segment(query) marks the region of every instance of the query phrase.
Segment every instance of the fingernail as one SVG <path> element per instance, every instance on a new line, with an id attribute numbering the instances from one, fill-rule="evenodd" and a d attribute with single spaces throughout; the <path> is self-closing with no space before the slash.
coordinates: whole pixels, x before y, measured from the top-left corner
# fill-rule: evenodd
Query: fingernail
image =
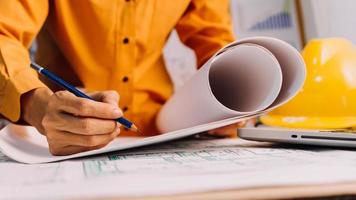
<path id="1" fill-rule="evenodd" d="M 118 108 L 114 108 L 113 111 L 115 115 L 122 115 L 122 111 Z"/>
<path id="2" fill-rule="evenodd" d="M 120 123 L 116 122 L 116 129 L 120 129 L 121 125 Z"/>

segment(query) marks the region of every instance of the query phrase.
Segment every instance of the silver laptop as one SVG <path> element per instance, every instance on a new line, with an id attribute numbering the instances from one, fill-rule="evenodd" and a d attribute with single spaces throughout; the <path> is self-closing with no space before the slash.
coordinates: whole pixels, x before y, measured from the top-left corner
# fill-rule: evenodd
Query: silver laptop
<path id="1" fill-rule="evenodd" d="M 239 129 L 239 136 L 244 139 L 257 141 L 272 142 L 291 143 L 295 144 L 318 145 L 326 146 L 343 147 L 347 147 L 356 148 L 356 130 L 327 130 L 323 131 L 319 130 L 308 130 L 288 129 L 265 127 L 252 127 L 250 128 L 243 128 Z"/>

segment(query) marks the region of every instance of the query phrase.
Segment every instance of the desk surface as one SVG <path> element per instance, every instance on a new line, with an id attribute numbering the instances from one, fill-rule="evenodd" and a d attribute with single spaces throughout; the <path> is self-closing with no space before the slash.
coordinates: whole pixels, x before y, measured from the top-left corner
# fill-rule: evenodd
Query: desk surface
<path id="1" fill-rule="evenodd" d="M 170 200 L 189 200 L 193 199 L 200 200 L 219 200 L 242 199 L 253 199 L 257 200 L 261 199 L 331 199 L 335 200 L 340 199 L 356 199 L 356 182 L 351 183 L 329 184 L 315 186 L 298 186 L 280 187 L 260 188 L 240 189 L 236 190 L 220 191 L 216 191 L 200 193 L 179 195 L 162 196 L 158 197 L 156 196 L 140 198 L 108 198 L 111 200 L 119 200 L 123 199 L 138 200 L 162 200 L 167 199 L 168 196 Z"/>

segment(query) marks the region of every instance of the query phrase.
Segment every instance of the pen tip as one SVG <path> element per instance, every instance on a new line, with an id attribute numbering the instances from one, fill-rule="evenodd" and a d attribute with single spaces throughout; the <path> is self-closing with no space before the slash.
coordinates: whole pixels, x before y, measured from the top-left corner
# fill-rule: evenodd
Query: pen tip
<path id="1" fill-rule="evenodd" d="M 140 132 L 136 125 L 132 125 L 130 129 L 135 132 L 140 133 Z"/>

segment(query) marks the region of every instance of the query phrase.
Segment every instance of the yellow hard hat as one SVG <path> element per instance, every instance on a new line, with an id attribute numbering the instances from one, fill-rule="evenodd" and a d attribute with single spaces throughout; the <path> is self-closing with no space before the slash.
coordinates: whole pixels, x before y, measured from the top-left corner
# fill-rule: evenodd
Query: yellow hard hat
<path id="1" fill-rule="evenodd" d="M 323 129 L 335 129 L 356 128 L 356 48 L 348 40 L 337 38 L 332 38 L 328 39 L 316 39 L 307 44 L 302 53 L 307 69 L 307 77 L 302 90 L 298 95 L 289 102 L 284 105 L 261 117 L 262 123 L 267 125 L 294 128 Z"/>

